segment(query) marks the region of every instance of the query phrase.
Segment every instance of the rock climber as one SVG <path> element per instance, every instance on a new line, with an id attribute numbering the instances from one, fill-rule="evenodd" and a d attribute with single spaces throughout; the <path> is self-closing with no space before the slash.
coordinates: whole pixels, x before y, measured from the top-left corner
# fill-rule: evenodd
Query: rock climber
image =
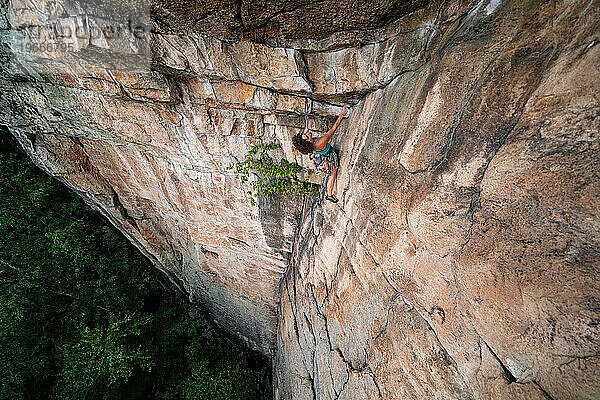
<path id="1" fill-rule="evenodd" d="M 339 126 L 348 109 L 344 107 L 332 128 L 323 136 L 314 139 L 306 124 L 304 131 L 293 136 L 292 141 L 293 145 L 300 153 L 308 155 L 313 161 L 315 168 L 317 174 L 322 173 L 328 176 L 326 190 L 327 195 L 325 199 L 334 203 L 339 202 L 333 193 L 339 165 L 339 159 L 336 151 L 329 143 L 334 133 Z"/>

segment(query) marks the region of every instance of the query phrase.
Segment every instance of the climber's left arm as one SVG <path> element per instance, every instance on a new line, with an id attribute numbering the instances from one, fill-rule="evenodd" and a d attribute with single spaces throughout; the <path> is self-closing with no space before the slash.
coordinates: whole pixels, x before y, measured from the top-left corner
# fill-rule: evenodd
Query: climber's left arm
<path id="1" fill-rule="evenodd" d="M 347 112 L 348 111 L 347 107 L 343 107 L 333 127 L 326 133 L 325 137 L 327 137 L 330 139 L 341 123 L 344 116 Z"/>
<path id="2" fill-rule="evenodd" d="M 341 123 L 344 116 L 348 110 L 346 107 L 343 107 L 338 118 L 337 119 L 333 127 L 322 137 L 318 139 L 314 146 L 316 151 L 323 151 L 326 147 L 327 143 L 331 140 L 331 138 Z"/>

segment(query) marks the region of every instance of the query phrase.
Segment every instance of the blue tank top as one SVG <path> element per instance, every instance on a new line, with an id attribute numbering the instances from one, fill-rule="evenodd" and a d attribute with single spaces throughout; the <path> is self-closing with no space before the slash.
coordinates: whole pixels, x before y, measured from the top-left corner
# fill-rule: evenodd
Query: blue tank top
<path id="1" fill-rule="evenodd" d="M 331 144 L 327 143 L 325 150 L 321 151 L 316 151 L 314 148 L 316 141 L 320 138 L 316 138 L 313 144 L 313 151 L 318 154 L 324 155 L 329 153 L 330 149 L 330 145 Z"/>

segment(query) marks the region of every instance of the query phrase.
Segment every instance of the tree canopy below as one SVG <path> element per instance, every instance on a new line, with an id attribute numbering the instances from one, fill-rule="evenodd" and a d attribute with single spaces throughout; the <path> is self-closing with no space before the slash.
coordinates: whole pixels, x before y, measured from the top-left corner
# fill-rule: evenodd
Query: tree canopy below
<path id="1" fill-rule="evenodd" d="M 2 131 L 0 138 L 0 399 L 36 398 L 81 399 L 258 399 L 271 397 L 269 361 L 237 344 L 210 324 L 197 309 L 164 285 L 166 281 L 126 239 L 95 212 L 89 209 L 80 198 L 37 169 L 8 134 Z"/>

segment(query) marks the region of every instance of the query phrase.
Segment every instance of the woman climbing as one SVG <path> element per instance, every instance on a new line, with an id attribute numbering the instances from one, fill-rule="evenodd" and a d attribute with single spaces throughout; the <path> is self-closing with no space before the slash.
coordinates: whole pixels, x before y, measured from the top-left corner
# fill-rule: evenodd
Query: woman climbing
<path id="1" fill-rule="evenodd" d="M 344 107 L 332 128 L 323 136 L 318 138 L 313 138 L 308 128 L 308 123 L 303 132 L 297 134 L 292 138 L 292 142 L 295 148 L 303 154 L 309 155 L 314 162 L 316 173 L 323 173 L 328 177 L 326 190 L 327 194 L 325 199 L 335 203 L 339 202 L 333 193 L 337 176 L 337 172 L 339 165 L 339 159 L 336 151 L 329 143 L 334 133 L 339 126 L 348 109 Z"/>

